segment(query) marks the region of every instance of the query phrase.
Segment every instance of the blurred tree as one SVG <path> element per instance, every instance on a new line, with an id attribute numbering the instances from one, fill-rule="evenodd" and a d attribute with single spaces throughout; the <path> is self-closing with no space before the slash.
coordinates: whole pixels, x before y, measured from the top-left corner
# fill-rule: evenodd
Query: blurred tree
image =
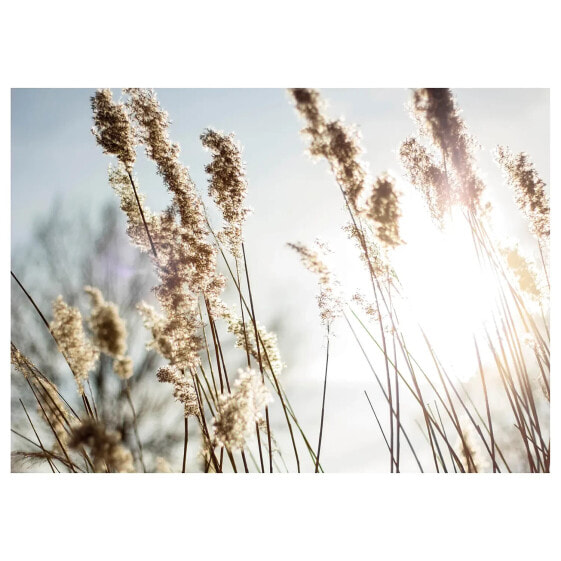
<path id="1" fill-rule="evenodd" d="M 160 358 L 144 348 L 148 337 L 135 306 L 142 300 L 151 301 L 151 289 L 156 283 L 149 259 L 130 245 L 125 232 L 125 225 L 117 205 L 110 203 L 104 207 L 99 218 L 67 209 L 60 201 L 55 201 L 47 217 L 39 222 L 29 241 L 12 251 L 12 269 L 48 320 L 52 319 L 51 303 L 60 293 L 70 305 L 79 307 L 85 320 L 90 314 L 90 299 L 84 292 L 84 285 L 99 287 L 106 299 L 118 305 L 120 315 L 126 322 L 128 334 L 127 344 L 134 363 L 134 374 L 129 382 L 148 471 L 154 471 L 157 456 L 169 457 L 173 449 L 184 441 L 180 407 L 175 407 L 166 388 L 154 382 Z M 68 368 L 41 319 L 16 282 L 12 281 L 12 313 L 11 340 L 45 375 L 59 386 L 61 392 L 72 406 L 80 401 Z M 121 432 L 123 441 L 133 452 L 138 463 L 138 447 L 133 428 L 133 416 L 123 383 L 112 371 L 112 360 L 103 355 L 89 378 L 99 416 L 108 426 Z M 21 374 L 13 370 L 12 375 L 12 425 L 28 435 L 30 427 L 19 400 L 23 400 L 31 413 L 37 407 Z M 24 442 L 14 435 L 13 448 L 22 449 Z"/>

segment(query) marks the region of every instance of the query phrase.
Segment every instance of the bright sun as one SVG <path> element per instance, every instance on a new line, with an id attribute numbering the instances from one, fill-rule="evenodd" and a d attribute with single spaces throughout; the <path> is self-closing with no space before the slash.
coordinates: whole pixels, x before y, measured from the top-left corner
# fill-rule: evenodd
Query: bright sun
<path id="1" fill-rule="evenodd" d="M 492 319 L 495 298 L 492 280 L 488 271 L 483 270 L 477 258 L 468 225 L 460 211 L 455 211 L 442 232 L 432 223 L 424 206 L 416 194 L 409 191 L 403 198 L 402 234 L 407 243 L 396 251 L 392 261 L 398 273 L 411 312 L 409 320 L 413 324 L 422 319 L 421 327 L 427 334 L 444 365 L 449 368 L 449 373 L 464 381 L 477 372 L 477 359 L 474 349 L 473 336 L 482 334 L 484 326 Z"/>

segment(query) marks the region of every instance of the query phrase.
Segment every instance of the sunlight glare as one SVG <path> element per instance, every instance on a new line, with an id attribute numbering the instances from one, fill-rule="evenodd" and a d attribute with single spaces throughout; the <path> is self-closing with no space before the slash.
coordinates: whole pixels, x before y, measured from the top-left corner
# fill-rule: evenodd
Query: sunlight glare
<path id="1" fill-rule="evenodd" d="M 410 321 L 415 322 L 422 318 L 420 325 L 427 335 L 443 365 L 449 369 L 449 373 L 461 380 L 467 380 L 477 372 L 477 359 L 474 351 L 473 336 L 481 334 L 484 326 L 491 318 L 494 303 L 493 284 L 487 271 L 483 270 L 478 261 L 468 224 L 459 210 L 453 213 L 442 232 L 433 224 L 418 194 L 404 189 L 403 206 L 402 234 L 407 243 L 395 252 L 393 262 L 404 289 L 411 314 Z"/>

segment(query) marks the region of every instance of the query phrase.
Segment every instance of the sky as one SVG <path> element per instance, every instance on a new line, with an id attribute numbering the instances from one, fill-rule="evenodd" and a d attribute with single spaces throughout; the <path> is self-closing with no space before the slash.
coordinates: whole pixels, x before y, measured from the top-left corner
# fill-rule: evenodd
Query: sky
<path id="1" fill-rule="evenodd" d="M 242 145 L 248 180 L 248 205 L 254 209 L 246 224 L 245 236 L 257 314 L 265 324 L 279 324 L 280 349 L 288 348 L 285 383 L 294 406 L 312 432 L 317 431 L 326 340 L 317 315 L 315 278 L 303 269 L 286 242 L 311 243 L 317 236 L 331 244 L 335 272 L 349 293 L 364 287 L 364 276 L 351 243 L 341 231 L 346 219 L 340 194 L 324 162 L 314 162 L 305 154 L 306 144 L 299 132 L 303 125 L 284 90 L 278 89 L 158 89 L 159 100 L 172 119 L 170 137 L 181 145 L 181 157 L 201 193 L 206 193 L 208 179 L 203 168 L 210 158 L 198 139 L 207 126 L 234 133 Z M 471 366 L 457 349 L 484 318 L 476 305 L 482 301 L 465 295 L 476 292 L 471 282 L 486 282 L 469 276 L 471 265 L 467 257 L 432 228 L 418 194 L 405 180 L 397 156 L 399 144 L 416 129 L 407 111 L 410 90 L 392 89 L 320 89 L 328 104 L 328 113 L 358 127 L 372 177 L 386 170 L 394 174 L 404 195 L 402 234 L 407 244 L 395 252 L 395 264 L 410 297 L 411 310 L 423 318 L 424 324 L 449 351 L 445 359 L 458 360 L 459 377 L 469 377 Z M 28 241 L 36 223 L 47 215 L 55 200 L 97 216 L 108 200 L 119 205 L 107 182 L 108 157 L 102 153 L 91 132 L 90 98 L 95 89 L 13 89 L 12 94 L 12 123 L 11 246 L 13 252 Z M 476 156 L 495 211 L 495 223 L 499 234 L 516 238 L 530 252 L 535 251 L 525 223 L 490 154 L 498 144 L 529 153 L 543 179 L 549 185 L 549 91 L 544 89 L 454 89 L 465 122 L 482 147 Z M 381 441 L 362 391 L 375 394 L 376 387 L 343 323 L 334 329 L 323 457 L 327 468 L 366 471 L 386 465 L 379 453 Z M 165 209 L 170 199 L 151 162 L 140 156 L 134 169 L 150 209 Z M 439 331 L 459 314 L 468 320 L 452 328 L 453 337 Z M 449 305 L 436 314 L 430 314 L 435 300 L 449 298 Z M 455 265 L 446 271 L 437 269 L 443 258 Z"/>
<path id="2" fill-rule="evenodd" d="M 199 142 L 200 133 L 208 126 L 234 133 L 243 145 L 250 187 L 249 199 L 259 217 L 265 215 L 277 226 L 293 194 L 301 196 L 301 205 L 292 207 L 293 222 L 315 231 L 328 220 L 319 211 L 313 221 L 304 211 L 337 200 L 338 194 L 327 187 L 325 174 L 303 156 L 304 142 L 297 137 L 301 124 L 290 104 L 287 94 L 282 89 L 158 89 L 159 99 L 172 118 L 171 137 L 182 146 L 182 161 L 187 164 L 199 188 L 205 189 L 206 179 L 203 168 L 208 159 Z M 98 207 L 112 196 L 106 181 L 107 157 L 101 153 L 90 130 L 92 125 L 89 99 L 94 89 L 13 89 L 12 97 L 12 247 L 25 240 L 38 217 L 42 216 L 57 196 L 90 208 Z M 493 148 L 497 143 L 508 144 L 514 151 L 528 151 L 547 184 L 549 177 L 549 91 L 544 89 L 466 89 L 455 91 L 465 119 L 484 149 Z M 399 143 L 414 130 L 405 107 L 409 98 L 408 90 L 331 89 L 322 91 L 330 103 L 330 113 L 358 126 L 362 134 L 372 172 L 377 173 L 387 169 L 401 171 L 395 155 Z M 167 194 L 151 174 L 149 182 L 140 177 L 152 207 L 165 206 Z M 482 162 L 483 169 L 494 182 L 501 179 L 487 159 Z M 322 201 L 315 195 L 320 188 L 323 192 Z"/>

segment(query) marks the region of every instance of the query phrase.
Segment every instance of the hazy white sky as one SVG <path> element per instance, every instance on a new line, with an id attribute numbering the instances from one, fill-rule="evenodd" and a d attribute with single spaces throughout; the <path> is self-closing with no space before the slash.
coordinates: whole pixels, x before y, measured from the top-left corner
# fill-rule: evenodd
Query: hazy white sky
<path id="1" fill-rule="evenodd" d="M 236 133 L 243 146 L 249 185 L 248 203 L 255 211 L 247 222 L 245 234 L 258 314 L 266 324 L 272 321 L 280 323 L 280 348 L 292 348 L 285 381 L 296 410 L 315 437 L 320 407 L 324 339 L 317 315 L 315 279 L 301 267 L 298 260 L 286 246 L 289 241 L 311 242 L 317 235 L 328 241 L 335 251 L 334 266 L 350 291 L 362 285 L 355 252 L 339 228 L 346 222 L 341 197 L 323 162 L 313 163 L 304 153 L 306 146 L 299 132 L 303 125 L 291 105 L 284 89 L 157 90 L 161 103 L 172 119 L 171 138 L 182 146 L 181 156 L 201 192 L 206 192 L 207 179 L 203 167 L 209 160 L 198 139 L 205 126 Z M 12 250 L 28 239 L 37 220 L 46 214 L 56 198 L 96 214 L 107 200 L 118 203 L 107 183 L 108 157 L 101 152 L 91 133 L 90 97 L 95 90 L 81 89 L 51 90 L 12 90 Z M 497 214 L 497 227 L 504 233 L 516 236 L 530 248 L 525 222 L 519 214 L 490 154 L 497 144 L 509 145 L 514 151 L 528 151 L 545 181 L 549 184 L 549 90 L 468 89 L 455 91 L 463 116 L 482 148 L 478 160 Z M 333 344 L 323 458 L 328 469 L 369 470 L 386 467 L 386 456 L 378 457 L 384 448 L 363 394 L 364 388 L 375 394 L 375 386 L 342 323 Z M 396 154 L 401 141 L 416 130 L 405 108 L 411 92 L 397 89 L 320 90 L 329 103 L 329 114 L 359 126 L 367 153 L 365 158 L 373 175 L 388 170 L 401 178 L 401 169 Z M 426 214 L 411 186 L 399 178 L 398 183 L 405 195 L 403 233 L 407 246 L 396 255 L 396 265 L 403 264 L 402 279 L 415 293 L 415 287 L 435 287 L 434 298 L 443 293 L 427 268 L 445 249 L 427 226 Z M 141 189 L 147 196 L 147 203 L 154 211 L 166 207 L 170 199 L 151 163 L 141 156 L 136 167 Z M 457 342 L 469 335 L 470 323 L 465 333 L 455 332 Z M 435 318 L 435 326 L 442 323 L 442 318 Z M 351 346 L 355 359 L 348 359 Z M 412 302 L 416 309 L 424 303 Z"/>

